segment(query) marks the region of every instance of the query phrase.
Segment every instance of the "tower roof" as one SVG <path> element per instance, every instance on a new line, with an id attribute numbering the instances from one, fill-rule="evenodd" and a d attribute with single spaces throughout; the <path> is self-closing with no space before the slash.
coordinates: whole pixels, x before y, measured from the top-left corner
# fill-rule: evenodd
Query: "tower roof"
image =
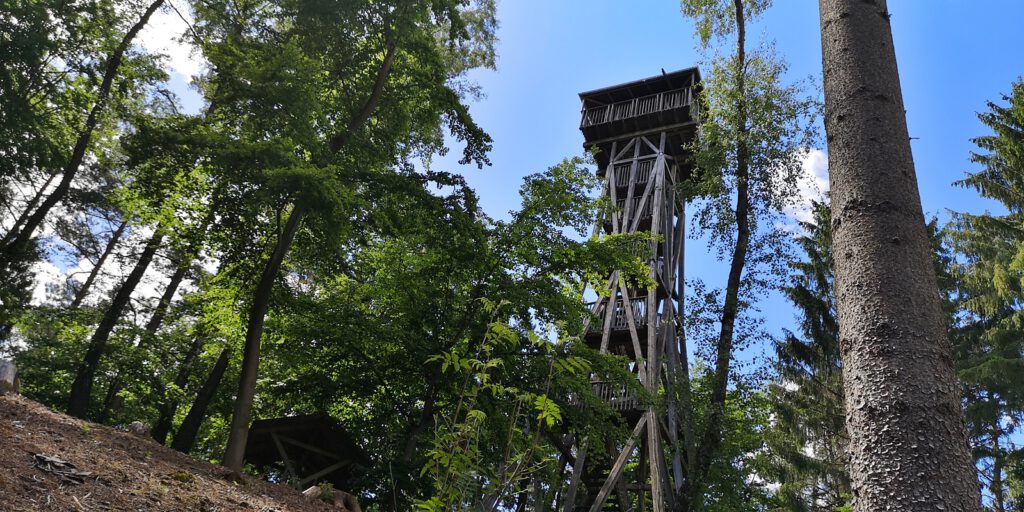
<path id="1" fill-rule="evenodd" d="M 579 97 L 586 103 L 592 102 L 596 105 L 608 104 L 632 99 L 648 95 L 686 87 L 702 81 L 698 67 L 691 67 L 685 69 L 669 72 L 633 81 L 601 88 L 579 93 Z"/>
<path id="2" fill-rule="evenodd" d="M 674 155 L 688 135 L 683 132 L 693 132 L 697 115 L 696 92 L 700 87 L 700 74 L 696 66 L 639 80 L 579 93 L 582 104 L 580 128 L 584 136 L 586 148 L 596 147 L 603 149 L 613 141 L 663 132 L 671 138 L 669 153 Z"/>

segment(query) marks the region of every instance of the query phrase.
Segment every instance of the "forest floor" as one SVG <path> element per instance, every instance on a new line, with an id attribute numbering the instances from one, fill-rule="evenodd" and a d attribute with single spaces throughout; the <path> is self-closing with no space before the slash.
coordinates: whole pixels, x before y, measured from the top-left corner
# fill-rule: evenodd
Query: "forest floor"
<path id="1" fill-rule="evenodd" d="M 292 488 L 247 476 L 237 483 L 229 481 L 227 470 L 162 446 L 148 437 L 120 431 L 53 412 L 38 403 L 16 395 L 0 396 L 0 511 L 185 511 L 208 512 L 246 511 L 328 511 L 339 510 L 317 500 L 309 500 Z"/>

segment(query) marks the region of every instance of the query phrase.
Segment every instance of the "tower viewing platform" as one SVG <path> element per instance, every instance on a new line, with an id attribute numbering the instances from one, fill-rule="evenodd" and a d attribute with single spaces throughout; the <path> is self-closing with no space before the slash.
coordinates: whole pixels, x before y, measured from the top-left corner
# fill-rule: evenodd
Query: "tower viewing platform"
<path id="1" fill-rule="evenodd" d="M 617 269 L 607 269 L 607 288 L 595 289 L 597 298 L 587 306 L 590 312 L 581 341 L 602 353 L 619 355 L 635 382 L 607 382 L 599 374 L 592 377 L 592 390 L 597 399 L 608 404 L 632 433 L 629 438 L 574 438 L 576 452 L 571 482 L 564 499 L 564 510 L 597 512 L 617 505 L 631 511 L 630 503 L 651 504 L 654 511 L 673 510 L 674 491 L 684 479 L 678 428 L 674 428 L 676 405 L 671 393 L 664 393 L 686 368 L 682 358 L 685 228 L 685 188 L 678 186 L 692 171 L 691 151 L 698 132 L 700 73 L 695 67 L 581 93 L 582 108 L 580 125 L 586 150 L 596 150 L 597 175 L 604 181 L 603 192 L 612 207 L 602 214 L 598 227 L 610 234 L 650 234 L 622 249 L 646 264 L 650 282 L 641 283 Z M 646 403 L 634 391 L 635 386 L 642 386 L 646 396 L 659 397 L 657 403 Z M 612 492 L 619 496 L 609 502 Z"/>
<path id="2" fill-rule="evenodd" d="M 596 146 L 602 149 L 609 143 L 614 140 L 660 132 L 686 132 L 695 129 L 697 114 L 696 90 L 701 82 L 698 69 L 694 67 L 626 83 L 585 92 L 579 94 L 582 104 L 580 129 L 585 137 L 585 148 Z M 669 148 L 681 148 L 685 135 L 680 133 L 667 143 Z M 599 168 L 603 169 L 607 162 L 599 157 Z M 681 150 L 668 152 L 669 156 L 676 156 Z"/>

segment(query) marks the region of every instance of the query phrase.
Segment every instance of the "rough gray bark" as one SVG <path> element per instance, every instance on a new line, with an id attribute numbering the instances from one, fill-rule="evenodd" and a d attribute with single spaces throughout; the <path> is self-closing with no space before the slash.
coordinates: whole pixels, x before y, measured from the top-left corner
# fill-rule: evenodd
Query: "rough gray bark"
<path id="1" fill-rule="evenodd" d="M 854 511 L 981 511 L 980 491 L 969 449 L 955 372 L 926 232 L 911 152 L 886 0 L 819 0 L 824 73 L 825 121 L 829 152 L 835 285 L 842 354 Z"/>

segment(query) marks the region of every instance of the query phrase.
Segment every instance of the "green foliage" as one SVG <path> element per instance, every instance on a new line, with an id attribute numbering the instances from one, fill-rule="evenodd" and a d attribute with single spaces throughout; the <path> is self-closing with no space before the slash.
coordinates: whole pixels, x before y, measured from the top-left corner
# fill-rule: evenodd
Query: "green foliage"
<path id="1" fill-rule="evenodd" d="M 972 153 L 971 160 L 981 166 L 981 170 L 970 174 L 957 184 L 975 189 L 983 196 L 1000 202 L 1007 209 L 1005 214 L 957 214 L 949 232 L 952 244 L 958 255 L 950 270 L 955 284 L 954 296 L 959 307 L 952 336 L 955 346 L 959 375 L 965 386 L 967 424 L 974 443 L 974 454 L 991 496 L 1007 502 L 1020 486 L 1017 465 L 1021 456 L 1012 441 L 1024 416 L 1024 314 L 1020 308 L 1024 278 L 1024 232 L 1021 228 L 1024 215 L 1024 83 L 1020 79 L 1012 85 L 1012 94 L 1002 97 L 1007 106 L 989 102 L 989 110 L 978 117 L 993 133 L 972 139 L 982 152 Z"/>
<path id="2" fill-rule="evenodd" d="M 801 97 L 802 86 L 781 83 L 787 67 L 769 48 L 747 54 L 743 72 L 746 93 L 741 102 L 734 85 L 738 79 L 735 60 L 719 58 L 713 60 L 704 82 L 702 98 L 702 135 L 693 148 L 698 172 L 692 180 L 684 184 L 687 195 L 701 200 L 694 214 L 694 227 L 708 233 L 719 255 L 728 251 L 735 236 L 736 225 L 731 193 L 736 187 L 738 141 L 742 141 L 749 150 L 750 221 L 753 238 L 752 260 L 756 262 L 766 253 L 776 254 L 784 245 L 786 233 L 776 228 L 785 209 L 794 206 L 800 198 L 799 184 L 804 175 L 803 160 L 816 141 L 814 123 L 819 104 L 813 100 Z M 743 130 L 734 124 L 740 104 L 749 123 Z M 778 276 L 783 269 L 777 265 L 770 270 Z M 756 277 L 758 265 L 750 265 Z M 752 285 L 762 281 L 752 278 Z"/>
<path id="3" fill-rule="evenodd" d="M 804 233 L 796 239 L 804 253 L 804 259 L 790 263 L 794 272 L 784 293 L 798 310 L 801 334 L 787 331 L 783 340 L 776 344 L 776 381 L 769 386 L 768 395 L 772 419 L 765 435 L 767 450 L 761 463 L 764 476 L 781 484 L 776 494 L 780 509 L 794 511 L 833 511 L 848 506 L 851 494 L 849 477 L 846 470 L 846 436 L 840 345 L 833 287 L 832 260 L 831 215 L 828 204 L 813 203 L 813 221 L 800 224 Z"/>
<path id="4" fill-rule="evenodd" d="M 761 475 L 761 454 L 765 449 L 765 437 L 772 411 L 771 399 L 765 392 L 756 378 L 739 378 L 734 388 L 729 391 L 722 425 L 723 435 L 722 443 L 709 467 L 700 510 L 720 512 L 754 512 L 767 511 L 774 502 L 769 481 Z M 698 365 L 692 373 L 693 400 L 700 405 L 709 402 L 713 383 L 708 373 Z M 706 421 L 707 409 L 702 406 L 696 419 L 698 426 Z"/>
<path id="5" fill-rule="evenodd" d="M 712 39 L 722 39 L 734 33 L 736 29 L 736 10 L 734 6 L 734 0 L 682 0 L 680 4 L 683 15 L 695 21 L 697 34 L 702 46 L 707 48 Z M 771 5 L 771 0 L 741 0 L 746 18 L 756 18 Z"/>
<path id="6" fill-rule="evenodd" d="M 683 14 L 694 19 L 701 47 L 708 56 L 699 101 L 700 135 L 690 146 L 695 171 L 680 185 L 682 195 L 692 201 L 692 231 L 707 239 L 711 250 L 729 265 L 725 289 L 710 289 L 700 278 L 686 281 L 690 291 L 684 308 L 687 338 L 694 346 L 702 384 L 709 390 L 681 389 L 685 410 L 680 412 L 680 421 L 691 434 L 686 448 L 689 458 L 683 497 L 693 509 L 713 508 L 718 503 L 732 503 L 724 508 L 750 502 L 740 495 L 723 493 L 715 489 L 739 474 L 753 475 L 752 468 L 726 453 L 730 437 L 738 434 L 730 430 L 730 388 L 757 374 L 740 374 L 734 360 L 736 353 L 755 340 L 767 338 L 756 315 L 755 303 L 781 284 L 791 240 L 783 214 L 801 198 L 798 184 L 804 176 L 803 159 L 816 143 L 815 117 L 820 105 L 803 94 L 801 85 L 785 85 L 786 66 L 769 45 L 753 50 L 747 49 L 746 26 L 769 7 L 769 1 L 683 0 L 681 4 Z"/>

